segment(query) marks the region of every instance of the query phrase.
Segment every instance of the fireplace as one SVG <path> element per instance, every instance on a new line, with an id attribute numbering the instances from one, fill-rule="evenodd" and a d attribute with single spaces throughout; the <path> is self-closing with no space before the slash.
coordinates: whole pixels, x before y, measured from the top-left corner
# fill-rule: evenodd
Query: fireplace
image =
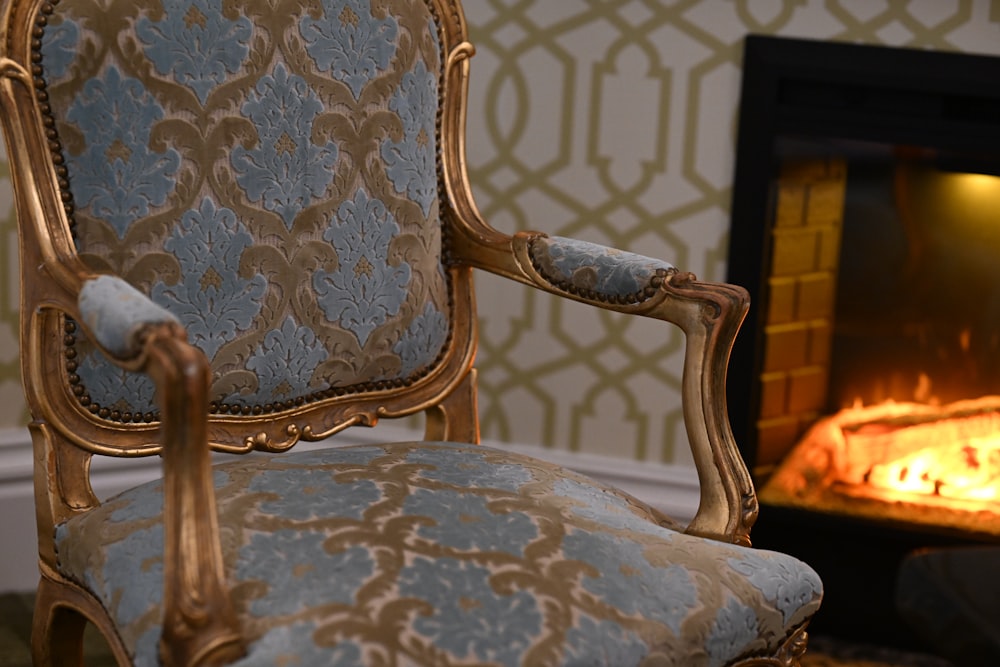
<path id="1" fill-rule="evenodd" d="M 757 483 L 763 510 L 754 531 L 755 545 L 790 552 L 813 564 L 827 583 L 827 598 L 815 629 L 860 639 L 914 646 L 921 644 L 895 611 L 894 589 L 899 562 L 916 549 L 1000 542 L 1000 58 L 749 35 L 746 39 L 727 279 L 748 289 L 754 302 L 731 359 L 728 400 L 734 432 Z"/>

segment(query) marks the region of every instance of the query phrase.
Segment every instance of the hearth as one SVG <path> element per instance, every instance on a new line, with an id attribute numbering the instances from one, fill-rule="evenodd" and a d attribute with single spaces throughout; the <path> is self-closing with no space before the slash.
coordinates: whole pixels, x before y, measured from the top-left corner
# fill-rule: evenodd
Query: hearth
<path id="1" fill-rule="evenodd" d="M 941 406 L 889 401 L 866 408 L 853 407 L 816 421 L 766 481 L 760 492 L 761 500 L 767 503 L 926 529 L 939 533 L 949 532 L 959 537 L 1000 541 L 1000 397 L 989 396 Z"/>
<path id="2" fill-rule="evenodd" d="M 791 552 L 814 565 L 826 582 L 827 596 L 816 630 L 856 639 L 916 647 L 921 643 L 897 614 L 894 602 L 897 569 L 904 556 L 920 548 L 1000 543 L 1000 58 L 750 35 L 746 41 L 727 279 L 748 288 L 754 303 L 731 359 L 728 401 L 735 435 L 757 482 L 763 510 L 753 534 L 755 545 Z"/>

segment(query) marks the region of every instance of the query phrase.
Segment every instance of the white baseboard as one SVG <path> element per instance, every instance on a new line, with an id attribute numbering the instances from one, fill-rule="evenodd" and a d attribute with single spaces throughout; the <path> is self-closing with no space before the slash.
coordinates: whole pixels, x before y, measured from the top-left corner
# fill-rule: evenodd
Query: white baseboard
<path id="1" fill-rule="evenodd" d="M 4 565 L 0 570 L 0 592 L 33 590 L 37 582 L 37 548 L 33 496 L 33 461 L 31 441 L 27 429 L 0 429 L 0 528 L 0 551 Z M 661 509 L 679 521 L 687 522 L 695 515 L 699 501 L 699 487 L 695 471 L 691 466 L 667 465 L 550 449 L 534 445 L 501 443 L 483 441 L 486 445 L 531 456 L 560 465 L 622 490 Z M 133 459 L 117 459 L 95 456 L 91 477 L 95 493 L 104 498 L 160 476 L 160 459 L 156 457 Z M 386 423 L 373 429 L 355 429 L 337 438 L 345 444 L 368 444 L 421 439 L 421 433 Z"/>

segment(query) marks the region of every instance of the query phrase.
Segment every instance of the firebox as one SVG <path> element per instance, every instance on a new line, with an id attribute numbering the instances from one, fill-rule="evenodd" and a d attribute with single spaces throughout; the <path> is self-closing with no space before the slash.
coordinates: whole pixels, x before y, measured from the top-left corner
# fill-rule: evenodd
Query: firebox
<path id="1" fill-rule="evenodd" d="M 826 581 L 826 601 L 814 627 L 834 634 L 907 646 L 921 643 L 899 617 L 894 601 L 897 569 L 904 556 L 919 549 L 1000 542 L 1000 58 L 962 54 L 749 35 L 745 43 L 727 280 L 747 287 L 753 304 L 731 360 L 728 401 L 734 432 L 757 483 L 763 511 L 754 532 L 755 544 L 792 553 L 811 563 Z"/>

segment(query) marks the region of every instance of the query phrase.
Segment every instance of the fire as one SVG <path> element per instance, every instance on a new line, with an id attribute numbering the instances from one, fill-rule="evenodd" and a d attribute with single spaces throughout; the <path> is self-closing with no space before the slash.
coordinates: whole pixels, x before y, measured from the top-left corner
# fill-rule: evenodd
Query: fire
<path id="1" fill-rule="evenodd" d="M 967 443 L 945 443 L 929 446 L 895 460 L 873 465 L 867 477 L 867 483 L 873 487 L 903 494 L 921 494 L 948 499 L 990 502 L 1000 499 L 1000 435 L 983 438 L 973 438 Z"/>
<path id="2" fill-rule="evenodd" d="M 987 502 L 1000 500 L 1000 415 L 992 398 L 985 401 L 966 401 L 943 407 L 895 404 L 845 410 L 838 415 L 843 441 L 839 461 L 835 466 L 835 482 L 860 487 L 848 490 L 853 495 L 861 494 L 920 502 L 918 496 L 929 502 L 955 501 L 960 504 L 968 501 Z"/>
<path id="3" fill-rule="evenodd" d="M 816 421 L 796 447 L 769 476 L 759 495 L 764 502 L 896 523 L 930 525 L 1000 536 L 1000 395 L 942 405 L 886 402 L 878 405 L 850 407 Z"/>
<path id="4" fill-rule="evenodd" d="M 840 467 L 854 475 L 860 470 L 864 471 L 862 480 L 843 478 L 837 481 L 863 485 L 866 489 L 853 489 L 852 493 L 883 495 L 889 499 L 919 500 L 920 495 L 935 502 L 951 500 L 956 501 L 991 502 L 1000 500 L 1000 412 L 996 397 L 969 400 L 942 407 L 932 392 L 932 382 L 927 374 L 921 372 L 913 392 L 914 403 L 897 403 L 890 401 L 866 408 L 858 397 L 851 408 L 843 410 L 836 418 L 844 427 L 845 455 L 853 459 Z M 958 337 L 959 347 L 967 352 L 971 344 L 971 331 L 963 328 Z"/>

